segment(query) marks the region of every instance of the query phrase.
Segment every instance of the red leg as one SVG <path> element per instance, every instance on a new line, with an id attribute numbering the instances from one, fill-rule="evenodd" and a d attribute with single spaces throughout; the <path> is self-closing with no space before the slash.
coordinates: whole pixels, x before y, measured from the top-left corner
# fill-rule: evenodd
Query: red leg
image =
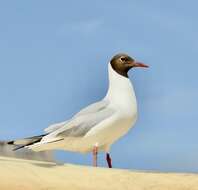
<path id="1" fill-rule="evenodd" d="M 112 161 L 109 153 L 107 153 L 106 156 L 106 158 L 108 165 L 109 168 L 112 168 Z"/>
<path id="2" fill-rule="evenodd" d="M 96 146 L 94 146 L 93 151 L 93 166 L 96 167 L 97 167 L 97 161 L 98 147 Z"/>

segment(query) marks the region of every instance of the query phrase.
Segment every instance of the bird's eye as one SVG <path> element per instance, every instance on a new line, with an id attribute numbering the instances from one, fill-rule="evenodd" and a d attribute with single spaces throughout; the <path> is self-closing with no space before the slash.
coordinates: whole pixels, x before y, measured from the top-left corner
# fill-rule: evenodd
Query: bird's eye
<path id="1" fill-rule="evenodd" d="M 121 57 L 122 62 L 123 61 L 126 61 L 128 59 L 125 57 Z"/>

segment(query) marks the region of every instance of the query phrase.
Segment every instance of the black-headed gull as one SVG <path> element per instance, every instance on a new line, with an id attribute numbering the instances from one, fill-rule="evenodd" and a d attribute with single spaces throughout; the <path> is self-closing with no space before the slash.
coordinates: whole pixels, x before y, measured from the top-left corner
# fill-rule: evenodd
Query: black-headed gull
<path id="1" fill-rule="evenodd" d="M 136 97 L 134 91 L 133 86 L 128 77 L 128 72 L 131 68 L 140 67 L 148 67 L 148 66 L 135 60 L 126 54 L 116 54 L 108 64 L 109 82 L 109 87 L 106 96 L 100 101 L 90 105 L 79 112 L 70 119 L 64 122 L 52 125 L 45 129 L 46 134 L 12 141 L 8 143 L 17 145 L 16 151 L 21 148 L 27 148 L 36 151 L 40 151 L 58 149 L 85 153 L 89 152 L 93 152 L 93 165 L 97 167 L 97 155 L 98 151 L 106 151 L 106 160 L 110 169 L 112 166 L 111 160 L 109 152 L 112 144 L 121 137 L 127 133 L 129 129 L 133 127 L 137 118 L 137 108 Z"/>

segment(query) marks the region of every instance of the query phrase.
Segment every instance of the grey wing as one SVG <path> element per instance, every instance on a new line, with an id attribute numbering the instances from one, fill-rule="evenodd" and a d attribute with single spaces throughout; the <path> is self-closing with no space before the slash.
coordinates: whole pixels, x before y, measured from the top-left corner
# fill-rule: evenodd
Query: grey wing
<path id="1" fill-rule="evenodd" d="M 44 131 L 48 133 L 51 133 L 57 130 L 63 128 L 61 127 L 67 126 L 69 128 L 70 125 L 69 126 L 66 124 L 70 124 L 70 122 L 75 118 L 80 116 L 89 114 L 97 112 L 101 110 L 102 110 L 108 106 L 109 102 L 105 100 L 101 100 L 103 101 L 100 101 L 90 105 L 87 107 L 83 109 L 75 115 L 74 116 L 71 120 L 69 120 L 59 123 L 53 124 L 46 128 Z"/>
<path id="2" fill-rule="evenodd" d="M 62 127 L 68 123 L 69 123 L 70 120 L 65 121 L 60 123 L 53 124 L 48 127 L 45 129 L 43 130 L 47 133 L 50 133 L 57 130 L 58 129 Z"/>
<path id="3" fill-rule="evenodd" d="M 100 104 L 91 105 L 90 107 L 86 108 L 74 116 L 66 125 L 59 129 L 53 132 L 50 136 L 52 135 L 54 137 L 64 137 L 62 138 L 69 137 L 81 137 L 85 135 L 86 135 L 86 133 L 90 131 L 90 130 L 101 122 L 110 117 L 114 114 L 114 110 L 113 109 L 108 107 L 108 104 L 105 104 L 105 106 L 103 101 L 102 104 L 98 103 Z"/>
<path id="4" fill-rule="evenodd" d="M 82 115 L 88 114 L 95 113 L 101 110 L 104 110 L 109 105 L 109 101 L 105 100 L 104 100 L 97 102 L 90 105 L 83 109 L 74 116 L 75 117 Z"/>

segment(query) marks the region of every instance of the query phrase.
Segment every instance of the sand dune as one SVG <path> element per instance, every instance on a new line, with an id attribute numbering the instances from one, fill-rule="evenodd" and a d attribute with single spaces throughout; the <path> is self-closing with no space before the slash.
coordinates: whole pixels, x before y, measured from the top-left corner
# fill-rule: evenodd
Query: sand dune
<path id="1" fill-rule="evenodd" d="M 57 165 L 51 162 L 47 162 L 35 161 L 11 158 L 7 157 L 0 157 L 0 190 L 100 190 L 168 190 L 198 190 L 198 175 L 194 174 L 161 173 L 141 172 L 125 170 L 102 168 L 94 168 L 90 167 L 78 166 L 67 164 L 61 165 Z"/>

